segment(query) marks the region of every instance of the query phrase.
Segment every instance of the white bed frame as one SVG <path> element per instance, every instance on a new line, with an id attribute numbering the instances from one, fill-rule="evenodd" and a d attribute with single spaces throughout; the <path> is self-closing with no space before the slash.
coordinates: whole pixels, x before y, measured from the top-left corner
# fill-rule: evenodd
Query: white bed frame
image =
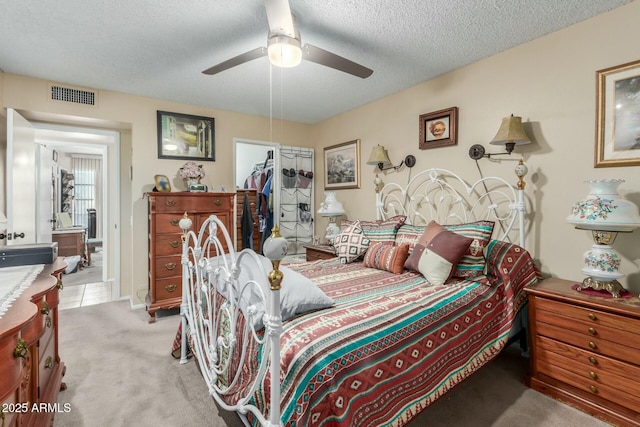
<path id="1" fill-rule="evenodd" d="M 181 364 L 188 363 L 187 350 L 189 337 L 202 374 L 209 391 L 220 407 L 238 413 L 245 424 L 249 425 L 246 415 L 251 412 L 263 426 L 275 427 L 280 425 L 280 387 L 271 387 L 269 415 L 262 414 L 249 400 L 266 375 L 269 359 L 271 384 L 280 384 L 280 338 L 281 330 L 279 280 L 271 280 L 255 252 L 246 249 L 237 254 L 227 230 L 217 216 L 213 215 L 205 221 L 198 234 L 189 230 L 192 221 L 185 218 L 179 223 L 184 232 L 182 258 L 183 274 L 182 289 L 183 301 L 181 305 L 182 333 Z M 516 188 L 500 177 L 487 177 L 469 185 L 457 175 L 445 169 L 429 169 L 419 173 L 404 187 L 394 184 L 384 185 L 376 190 L 376 210 L 378 220 L 401 214 L 407 216 L 407 223 L 416 225 L 427 224 L 431 218 L 442 224 L 466 223 L 483 219 L 495 221 L 499 239 L 512 242 L 511 235 L 518 235 L 515 241 L 524 248 L 525 238 L 525 215 L 524 184 L 522 177 Z M 250 333 L 262 345 L 263 356 L 257 375 L 249 392 L 233 404 L 227 404 L 223 398 L 230 390 L 218 385 L 218 378 L 225 373 L 237 339 L 245 343 Z M 264 319 L 265 333 L 261 339 L 257 334 L 247 321 L 241 337 L 235 336 L 236 324 L 241 309 L 233 302 L 252 288 L 258 291 L 266 308 Z M 260 269 L 263 280 L 251 280 L 245 283 L 239 283 L 240 270 L 251 266 Z M 227 289 L 230 297 L 228 305 L 218 307 L 209 295 L 216 291 L 216 284 Z M 229 384 L 234 386 L 240 379 L 240 371 L 226 375 Z M 229 322 L 228 333 L 218 335 L 221 322 Z M 223 254 L 223 240 L 230 252 L 227 257 L 219 257 L 214 261 L 212 257 Z M 240 356 L 240 367 L 247 355 L 244 347 Z M 219 228 L 224 236 L 222 241 L 216 237 Z M 277 271 L 279 261 L 275 261 L 273 271 Z"/>

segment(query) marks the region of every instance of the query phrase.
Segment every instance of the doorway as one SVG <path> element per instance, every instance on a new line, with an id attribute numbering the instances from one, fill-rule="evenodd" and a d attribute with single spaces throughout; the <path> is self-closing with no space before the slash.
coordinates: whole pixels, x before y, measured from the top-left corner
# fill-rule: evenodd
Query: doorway
<path id="1" fill-rule="evenodd" d="M 73 295 L 66 295 L 66 300 L 72 304 L 68 308 L 83 305 L 83 299 L 92 303 L 103 302 L 120 299 L 120 295 L 118 250 L 120 245 L 117 220 L 111 213 L 119 211 L 119 197 L 117 197 L 119 185 L 119 133 L 115 131 L 46 123 L 34 122 L 36 143 L 54 151 L 54 164 L 52 182 L 52 199 L 63 193 L 65 185 L 75 192 L 71 200 L 71 212 L 72 224 L 84 228 L 85 234 L 86 249 L 78 264 L 72 266 L 63 279 L 65 291 L 73 289 Z M 60 201 L 51 200 L 53 220 L 57 220 L 56 215 L 64 210 Z M 62 176 L 77 177 L 70 185 Z M 87 203 L 91 200 L 95 200 L 95 204 L 91 204 L 91 213 Z"/>

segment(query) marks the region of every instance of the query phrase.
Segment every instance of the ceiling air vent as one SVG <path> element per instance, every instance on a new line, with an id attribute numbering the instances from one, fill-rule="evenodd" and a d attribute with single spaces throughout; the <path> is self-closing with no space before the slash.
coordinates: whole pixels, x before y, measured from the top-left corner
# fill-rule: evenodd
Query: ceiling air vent
<path id="1" fill-rule="evenodd" d="M 96 92 L 78 89 L 53 85 L 51 85 L 51 99 L 54 100 L 62 101 L 94 106 L 96 105 Z"/>

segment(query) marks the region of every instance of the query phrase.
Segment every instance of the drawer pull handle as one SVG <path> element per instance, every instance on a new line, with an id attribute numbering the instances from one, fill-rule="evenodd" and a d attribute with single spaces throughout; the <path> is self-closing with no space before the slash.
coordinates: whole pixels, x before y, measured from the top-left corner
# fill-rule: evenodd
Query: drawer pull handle
<path id="1" fill-rule="evenodd" d="M 180 244 L 180 242 L 178 241 L 173 241 L 169 242 L 169 245 L 173 248 L 177 248 Z"/>
<path id="2" fill-rule="evenodd" d="M 44 367 L 46 369 L 50 369 L 53 365 L 53 360 L 51 356 L 48 356 L 45 362 Z"/>
<path id="3" fill-rule="evenodd" d="M 175 200 L 169 199 L 170 200 L 166 200 L 165 203 L 166 206 L 171 207 L 175 206 L 176 202 Z"/>
<path id="4" fill-rule="evenodd" d="M 596 380 L 598 379 L 598 375 L 595 372 L 591 371 L 590 370 L 589 375 L 592 379 Z"/>
<path id="5" fill-rule="evenodd" d="M 173 284 L 165 286 L 165 288 L 168 292 L 172 292 L 176 290 L 177 286 L 178 285 Z"/>
<path id="6" fill-rule="evenodd" d="M 595 394 L 598 393 L 598 389 L 595 386 L 591 385 L 590 387 L 589 385 L 589 390 L 593 393 Z"/>
<path id="7" fill-rule="evenodd" d="M 588 330 L 588 332 L 592 335 L 596 335 L 597 333 L 597 332 L 594 328 L 590 327 Z"/>
<path id="8" fill-rule="evenodd" d="M 16 358 L 26 358 L 28 352 L 26 343 L 21 337 L 18 341 L 16 346 L 13 352 L 13 356 Z"/>
<path id="9" fill-rule="evenodd" d="M 595 314 L 591 313 L 588 314 L 589 319 L 593 321 L 597 320 L 597 318 Z"/>
<path id="10" fill-rule="evenodd" d="M 48 303 L 45 301 L 43 301 L 42 305 L 40 310 L 41 314 L 46 315 L 48 315 L 50 311 Z"/>
<path id="11" fill-rule="evenodd" d="M 180 225 L 179 224 L 179 221 L 181 220 L 178 219 L 174 219 L 169 221 L 171 225 L 176 226 Z"/>
<path id="12" fill-rule="evenodd" d="M 47 316 L 45 320 L 45 324 L 47 328 L 51 328 L 52 324 L 51 317 L 49 316 Z"/>
<path id="13" fill-rule="evenodd" d="M 61 279 L 58 279 L 57 282 L 56 287 L 59 289 L 57 290 L 62 290 L 63 288 L 64 287 Z"/>
<path id="14" fill-rule="evenodd" d="M 168 263 L 164 265 L 167 270 L 174 270 L 176 268 L 177 264 L 175 263 Z"/>
<path id="15" fill-rule="evenodd" d="M 589 357 L 589 362 L 594 365 L 598 365 L 598 363 L 597 359 L 593 357 Z"/>
<path id="16" fill-rule="evenodd" d="M 217 206 L 221 206 L 222 204 L 222 200 L 218 199 L 215 199 L 213 203 Z"/>
<path id="17" fill-rule="evenodd" d="M 597 350 L 597 345 L 593 342 L 589 342 L 589 346 L 590 348 L 595 350 L 596 348 Z"/>

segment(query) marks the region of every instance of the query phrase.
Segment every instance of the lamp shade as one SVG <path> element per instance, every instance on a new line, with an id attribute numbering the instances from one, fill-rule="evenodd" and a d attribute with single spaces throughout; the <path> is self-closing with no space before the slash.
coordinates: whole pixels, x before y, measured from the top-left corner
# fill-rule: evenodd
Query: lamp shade
<path id="1" fill-rule="evenodd" d="M 325 192 L 325 200 L 321 203 L 320 208 L 317 213 L 324 217 L 333 217 L 343 215 L 345 212 L 344 208 L 341 202 L 337 201 L 335 196 L 335 192 Z"/>
<path id="2" fill-rule="evenodd" d="M 281 35 L 274 35 L 269 39 L 267 51 L 270 62 L 275 66 L 287 68 L 294 67 L 301 63 L 302 57 L 301 45 L 300 40 L 294 38 Z"/>
<path id="3" fill-rule="evenodd" d="M 497 145 L 505 145 L 508 143 L 512 143 L 515 145 L 521 145 L 530 143 L 530 141 L 523 129 L 522 124 L 521 117 L 512 116 L 503 118 L 500 128 L 490 144 Z"/>
<path id="4" fill-rule="evenodd" d="M 381 164 L 385 167 L 391 165 L 391 162 L 388 155 L 387 150 L 383 146 L 379 145 L 374 146 L 367 164 L 372 165 L 377 165 Z"/>
<path id="5" fill-rule="evenodd" d="M 586 198 L 574 204 L 570 215 L 566 217 L 566 221 L 572 224 L 577 228 L 592 230 L 609 231 L 631 231 L 640 226 L 640 216 L 636 205 L 624 199 L 618 194 L 617 187 L 625 181 L 621 179 L 595 179 L 584 181 L 590 185 L 590 191 Z"/>

